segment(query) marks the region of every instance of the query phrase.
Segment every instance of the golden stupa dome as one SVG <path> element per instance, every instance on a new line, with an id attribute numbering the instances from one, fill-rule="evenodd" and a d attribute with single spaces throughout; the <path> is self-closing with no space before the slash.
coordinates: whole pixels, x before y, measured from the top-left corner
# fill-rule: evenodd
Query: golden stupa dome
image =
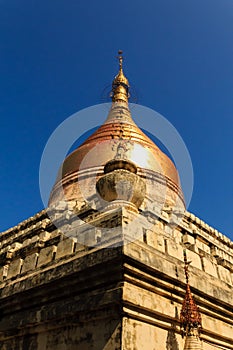
<path id="1" fill-rule="evenodd" d="M 179 177 L 175 166 L 168 156 L 161 151 L 149 137 L 145 135 L 132 119 L 128 104 L 129 90 L 129 84 L 127 79 L 124 75 L 122 67 L 122 52 L 119 52 L 119 72 L 114 79 L 112 85 L 112 106 L 105 122 L 80 146 L 66 158 L 59 171 L 57 179 L 50 196 L 49 204 L 51 205 L 65 197 L 65 200 L 76 200 L 80 195 L 80 191 L 83 192 L 82 179 L 89 179 L 85 185 L 86 193 L 83 197 L 91 197 L 96 189 L 93 184 L 97 183 L 98 179 L 104 172 L 104 168 L 109 161 L 116 160 L 123 160 L 132 163 L 136 166 L 138 174 L 143 178 L 150 179 L 147 181 L 152 182 L 151 186 L 153 191 L 153 181 L 157 181 L 157 183 L 166 183 L 166 189 L 162 191 L 167 193 L 167 186 L 175 195 L 170 197 L 178 196 L 183 202 L 183 196 L 180 188 Z M 82 189 L 80 190 L 77 185 L 78 181 Z M 173 198 L 174 203 L 177 200 Z"/>

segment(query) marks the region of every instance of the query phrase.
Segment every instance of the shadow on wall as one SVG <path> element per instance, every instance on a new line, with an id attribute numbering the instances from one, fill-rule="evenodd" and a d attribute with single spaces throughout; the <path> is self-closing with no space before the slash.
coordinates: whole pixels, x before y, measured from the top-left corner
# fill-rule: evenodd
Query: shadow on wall
<path id="1" fill-rule="evenodd" d="M 176 325 L 174 321 L 172 324 L 171 322 L 171 328 L 168 332 L 166 342 L 166 350 L 179 350 L 179 346 L 176 335 Z M 175 315 L 176 319 L 178 319 L 178 315 L 177 306 L 175 309 Z"/>

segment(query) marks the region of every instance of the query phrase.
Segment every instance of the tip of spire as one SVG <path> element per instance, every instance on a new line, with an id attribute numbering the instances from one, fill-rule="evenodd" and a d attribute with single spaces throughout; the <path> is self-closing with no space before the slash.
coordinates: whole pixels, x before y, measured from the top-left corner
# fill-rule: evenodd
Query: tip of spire
<path id="1" fill-rule="evenodd" d="M 118 54 L 119 66 L 119 70 L 123 69 L 122 68 L 123 62 L 123 51 L 122 50 L 118 50 Z"/>
<path id="2" fill-rule="evenodd" d="M 123 51 L 118 49 L 119 72 L 118 73 L 115 77 L 112 84 L 112 91 L 111 95 L 112 99 L 113 102 L 122 101 L 128 103 L 129 93 L 129 84 L 128 80 L 125 76 L 123 72 Z"/>

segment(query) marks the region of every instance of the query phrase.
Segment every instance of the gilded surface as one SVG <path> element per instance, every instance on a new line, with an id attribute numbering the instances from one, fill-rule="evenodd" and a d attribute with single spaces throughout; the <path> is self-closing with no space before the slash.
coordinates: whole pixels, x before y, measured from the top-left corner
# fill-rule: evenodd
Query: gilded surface
<path id="1" fill-rule="evenodd" d="M 75 178 L 75 174 L 85 174 L 89 176 L 91 171 L 104 166 L 110 161 L 114 159 L 121 159 L 135 164 L 135 165 L 146 178 L 146 171 L 154 172 L 164 179 L 164 183 L 171 182 L 174 186 L 175 192 L 180 191 L 181 193 L 178 174 L 174 164 L 154 143 L 150 138 L 145 135 L 132 119 L 128 104 L 129 90 L 129 83 L 123 72 L 122 63 L 122 52 L 119 52 L 119 71 L 112 84 L 112 105 L 107 118 L 103 125 L 97 130 L 80 146 L 66 158 L 60 169 L 57 180 L 51 195 L 49 204 L 53 204 L 57 198 L 61 198 L 61 195 L 54 195 L 60 186 L 61 191 L 64 191 L 66 198 L 70 198 L 66 196 L 68 179 Z M 68 193 L 74 192 L 70 188 Z M 74 184 L 75 188 L 78 185 Z"/>

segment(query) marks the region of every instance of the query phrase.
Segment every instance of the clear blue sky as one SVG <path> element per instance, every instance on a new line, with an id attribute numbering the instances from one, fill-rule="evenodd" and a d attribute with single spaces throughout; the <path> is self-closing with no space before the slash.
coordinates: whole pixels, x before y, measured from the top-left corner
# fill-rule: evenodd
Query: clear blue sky
<path id="1" fill-rule="evenodd" d="M 179 0 L 115 1 L 39 0 L 0 0 L 0 91 L 1 135 L 0 140 L 1 158 L 0 190 L 2 201 L 0 231 L 4 230 L 33 215 L 44 207 L 39 194 L 38 172 L 41 155 L 46 142 L 53 130 L 66 118 L 80 109 L 102 102 L 101 95 L 104 88 L 109 85 L 117 69 L 116 54 L 119 48 L 123 50 L 126 58 L 125 72 L 138 94 L 140 104 L 153 108 L 167 118 L 177 129 L 185 141 L 191 155 L 194 169 L 195 181 L 192 201 L 188 209 L 210 224 L 233 239 L 233 164 L 232 160 L 233 138 L 233 0 Z"/>

